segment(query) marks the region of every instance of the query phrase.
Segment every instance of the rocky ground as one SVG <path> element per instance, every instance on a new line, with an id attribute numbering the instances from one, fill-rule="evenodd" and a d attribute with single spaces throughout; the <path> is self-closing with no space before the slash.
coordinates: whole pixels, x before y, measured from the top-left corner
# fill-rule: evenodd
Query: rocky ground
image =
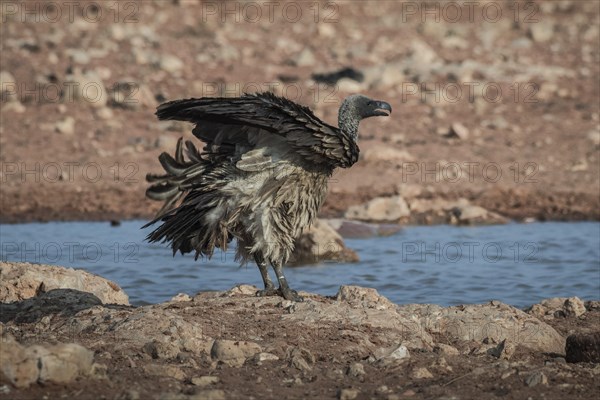
<path id="1" fill-rule="evenodd" d="M 493 398 L 516 399 L 595 399 L 600 388 L 600 336 L 600 303 L 572 298 L 548 299 L 523 311 L 499 302 L 443 308 L 435 305 L 395 305 L 372 289 L 344 285 L 333 298 L 304 292 L 305 302 L 295 303 L 276 297 L 256 298 L 256 287 L 239 286 L 225 292 L 203 292 L 193 296 L 182 294 L 165 303 L 138 307 L 129 306 L 127 297 L 116 284 L 85 272 L 57 267 L 2 263 L 0 284 L 1 346 L 0 398 L 21 399 L 45 398 L 118 399 L 240 399 L 310 398 L 331 399 L 469 399 Z"/>
<path id="2" fill-rule="evenodd" d="M 349 93 L 360 92 L 389 101 L 394 109 L 392 118 L 367 120 L 361 126 L 361 159 L 353 168 L 335 173 L 322 215 L 330 218 L 346 216 L 374 221 L 421 223 L 465 223 L 511 219 L 600 220 L 599 179 L 599 145 L 600 6 L 596 1 L 478 2 L 472 8 L 433 2 L 428 13 L 424 3 L 388 1 L 374 2 L 281 2 L 273 10 L 259 2 L 202 2 L 173 0 L 111 3 L 80 1 L 71 6 L 58 2 L 12 1 L 2 5 L 0 77 L 2 94 L 0 106 L 1 222 L 61 220 L 149 218 L 159 205 L 144 199 L 144 174 L 161 170 L 156 158 L 163 151 L 173 151 L 178 136 L 190 138 L 189 125 L 157 121 L 153 115 L 156 105 L 168 99 L 213 95 L 238 95 L 242 92 L 271 89 L 314 109 L 317 115 L 334 124 L 340 102 Z M 350 68 L 337 76 L 312 76 L 338 71 Z"/>

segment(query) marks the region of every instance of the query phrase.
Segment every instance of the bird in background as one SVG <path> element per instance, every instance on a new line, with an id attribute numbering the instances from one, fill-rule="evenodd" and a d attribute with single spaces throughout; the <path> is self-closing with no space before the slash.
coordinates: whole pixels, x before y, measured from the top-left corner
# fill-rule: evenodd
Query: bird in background
<path id="1" fill-rule="evenodd" d="M 146 192 L 148 198 L 166 202 L 155 218 L 143 227 L 161 223 L 147 238 L 151 242 L 169 242 L 174 254 L 195 252 L 195 257 L 212 257 L 215 247 L 225 251 L 232 240 L 237 239 L 236 260 L 244 263 L 255 260 L 265 286 L 256 295 L 263 296 L 279 295 L 291 301 L 303 301 L 302 297 L 288 285 L 283 268 L 293 252 L 295 240 L 314 220 L 326 196 L 328 180 L 336 168 L 349 168 L 358 160 L 359 150 L 357 143 L 359 122 L 367 117 L 391 115 L 391 107 L 388 103 L 371 99 L 361 94 L 348 96 L 340 105 L 337 128 L 322 121 L 308 108 L 269 92 L 244 95 L 236 98 L 205 98 L 177 100 L 161 104 L 156 110 L 157 119 L 187 121 L 196 124 L 191 133 L 206 144 L 201 152 L 189 141 L 178 140 L 174 156 L 164 152 L 158 158 L 165 171 L 164 175 L 146 175 L 150 185 Z M 275 288 L 268 271 L 269 263 L 273 268 L 279 287 Z"/>

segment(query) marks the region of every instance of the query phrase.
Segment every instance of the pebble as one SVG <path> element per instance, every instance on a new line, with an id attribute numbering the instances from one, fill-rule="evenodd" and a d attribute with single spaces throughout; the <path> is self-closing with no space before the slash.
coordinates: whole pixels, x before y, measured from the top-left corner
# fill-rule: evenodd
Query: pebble
<path id="1" fill-rule="evenodd" d="M 66 135 L 70 136 L 74 134 L 75 123 L 75 119 L 71 116 L 67 116 L 66 118 L 59 122 L 55 123 L 54 127 L 56 132 Z"/>
<path id="2" fill-rule="evenodd" d="M 467 127 L 460 123 L 455 123 L 453 124 L 452 124 L 449 131 L 448 136 L 453 137 L 457 137 L 462 140 L 468 139 L 469 135 L 469 131 Z"/>
<path id="3" fill-rule="evenodd" d="M 347 375 L 354 377 L 359 377 L 365 375 L 364 365 L 358 362 L 355 362 L 350 365 L 347 370 Z"/>
<path id="4" fill-rule="evenodd" d="M 178 73 L 182 69 L 184 65 L 183 61 L 177 57 L 169 54 L 164 54 L 160 59 L 159 63 L 159 67 L 163 70 L 170 73 Z"/>
<path id="5" fill-rule="evenodd" d="M 191 383 L 197 386 L 203 387 L 218 383 L 219 381 L 219 377 L 215 376 L 202 376 L 198 377 L 194 377 L 191 379 Z"/>
<path id="6" fill-rule="evenodd" d="M 543 372 L 539 371 L 536 371 L 525 378 L 525 384 L 529 387 L 533 387 L 539 385 L 539 384 L 546 385 L 548 384 L 548 380 L 546 376 Z"/>
<path id="7" fill-rule="evenodd" d="M 433 378 L 433 374 L 427 369 L 423 367 L 419 368 L 415 368 L 410 374 L 411 378 L 416 379 L 426 379 Z"/>
<path id="8" fill-rule="evenodd" d="M 337 397 L 341 400 L 352 400 L 357 398 L 360 393 L 357 389 L 341 389 Z"/>
<path id="9" fill-rule="evenodd" d="M 315 64 L 315 58 L 314 53 L 310 49 L 306 47 L 300 53 L 297 57 L 296 60 L 296 64 L 300 67 L 311 66 Z"/>

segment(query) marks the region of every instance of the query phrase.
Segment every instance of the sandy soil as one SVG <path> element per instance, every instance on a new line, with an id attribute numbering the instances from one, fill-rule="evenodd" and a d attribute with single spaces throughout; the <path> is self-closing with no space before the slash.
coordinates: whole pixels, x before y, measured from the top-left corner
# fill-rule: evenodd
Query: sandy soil
<path id="1" fill-rule="evenodd" d="M 228 15 L 224 3 L 184 1 L 131 2 L 112 8 L 83 0 L 73 11 L 73 23 L 64 9 L 59 18 L 39 2 L 12 2 L 15 8 L 3 8 L 1 71 L 3 90 L 0 116 L 1 222 L 102 219 L 149 218 L 159 206 L 144 198 L 146 172 L 160 172 L 157 156 L 163 151 L 173 151 L 178 136 L 190 137 L 189 125 L 158 123 L 153 114 L 156 105 L 164 100 L 207 95 L 229 95 L 272 87 L 278 92 L 313 108 L 324 120 L 335 124 L 338 106 L 345 95 L 358 91 L 391 102 L 394 116 L 365 121 L 361 126 L 360 146 L 364 155 L 371 148 L 374 155 L 334 175 L 322 215 L 339 217 L 347 207 L 380 195 L 401 194 L 407 198 L 466 198 L 487 209 L 515 219 L 564 220 L 600 220 L 599 95 L 599 3 L 580 1 L 519 3 L 511 9 L 508 2 L 491 2 L 504 12 L 498 20 L 485 15 L 479 5 L 455 22 L 448 9 L 440 6 L 427 18 L 422 3 L 386 1 L 374 2 L 285 3 L 269 17 L 268 9 L 259 9 L 260 17 L 242 3 L 231 2 Z M 364 74 L 363 83 L 347 79 L 327 87 L 310 79 L 313 72 L 329 72 L 349 66 Z M 468 135 L 448 137 L 451 124 L 462 123 Z M 93 91 L 79 96 L 72 83 Z M 386 157 L 381 148 L 403 151 Z M 302 14 L 297 21 L 290 7 L 298 7 Z M 25 6 L 38 13 L 24 14 Z M 125 82 L 134 90 L 122 89 Z"/>

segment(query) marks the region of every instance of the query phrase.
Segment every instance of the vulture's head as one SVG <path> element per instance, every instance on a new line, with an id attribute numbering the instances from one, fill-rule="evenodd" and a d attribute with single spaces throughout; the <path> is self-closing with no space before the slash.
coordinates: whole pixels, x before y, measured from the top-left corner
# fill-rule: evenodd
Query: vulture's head
<path id="1" fill-rule="evenodd" d="M 392 110 L 390 104 L 386 102 L 372 99 L 363 95 L 357 94 L 348 97 L 343 101 L 339 111 L 338 120 L 340 129 L 356 137 L 357 135 L 359 122 L 363 119 L 375 116 L 389 116 Z"/>

